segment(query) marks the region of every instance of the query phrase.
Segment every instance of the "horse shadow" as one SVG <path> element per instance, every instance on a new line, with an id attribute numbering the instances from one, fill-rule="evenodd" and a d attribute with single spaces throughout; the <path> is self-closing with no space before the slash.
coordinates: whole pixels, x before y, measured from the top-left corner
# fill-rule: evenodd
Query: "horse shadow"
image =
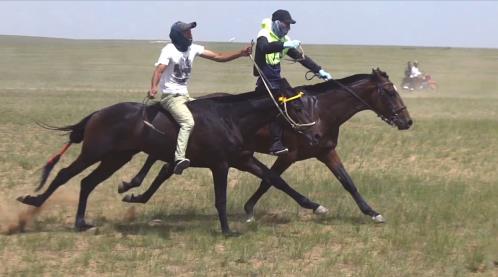
<path id="1" fill-rule="evenodd" d="M 123 221 L 111 223 L 112 229 L 124 236 L 133 235 L 143 236 L 150 235 L 157 235 L 165 239 L 169 239 L 172 233 L 184 233 L 189 232 L 208 233 L 213 236 L 219 236 L 223 235 L 218 230 L 218 224 L 217 226 L 218 216 L 215 214 L 195 214 L 191 213 L 183 214 L 156 214 L 148 219 L 134 222 L 123 222 Z M 236 230 L 242 234 L 249 232 L 253 232 L 257 230 L 259 226 L 286 225 L 295 220 L 291 215 L 262 212 L 258 214 L 257 223 L 249 223 L 245 222 L 247 218 L 244 213 L 236 213 L 229 216 L 232 220 L 231 224 Z"/>

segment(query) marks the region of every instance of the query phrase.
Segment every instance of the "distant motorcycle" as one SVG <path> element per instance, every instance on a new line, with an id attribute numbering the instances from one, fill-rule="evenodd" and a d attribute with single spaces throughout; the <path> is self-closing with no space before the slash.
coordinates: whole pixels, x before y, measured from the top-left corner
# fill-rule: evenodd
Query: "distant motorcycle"
<path id="1" fill-rule="evenodd" d="M 401 86 L 404 90 L 414 91 L 415 90 L 435 90 L 439 87 L 438 86 L 437 82 L 428 74 L 424 74 L 424 75 L 418 78 L 411 78 L 407 77 L 403 78 Z"/>

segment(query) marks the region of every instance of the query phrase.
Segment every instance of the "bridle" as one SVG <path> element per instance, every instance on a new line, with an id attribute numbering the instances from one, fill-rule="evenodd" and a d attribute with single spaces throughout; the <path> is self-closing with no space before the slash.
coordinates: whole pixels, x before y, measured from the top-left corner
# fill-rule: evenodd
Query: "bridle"
<path id="1" fill-rule="evenodd" d="M 292 119 L 288 112 L 287 103 L 295 100 L 301 98 L 304 94 L 301 90 L 299 93 L 294 96 L 288 98 L 283 96 L 279 97 L 278 100 L 283 106 L 283 113 L 281 113 L 294 130 L 300 132 L 301 129 L 308 127 L 310 127 L 316 124 L 316 121 L 315 121 L 308 123 L 298 123 Z M 279 106 L 277 105 L 280 111 L 281 110 Z"/>
<path id="2" fill-rule="evenodd" d="M 369 109 L 376 113 L 379 118 L 388 124 L 394 127 L 397 126 L 395 122 L 400 120 L 399 117 L 400 113 L 408 107 L 403 105 L 399 108 L 395 110 L 393 106 L 389 100 L 388 102 L 390 106 L 391 114 L 390 116 L 386 116 L 376 108 L 369 104 L 355 93 L 352 89 L 333 79 L 329 80 L 333 82 L 339 86 L 350 94 L 364 105 Z M 378 93 L 382 97 L 389 97 L 384 87 L 387 85 L 390 85 L 394 87 L 393 83 L 389 81 L 384 82 L 384 83 L 376 85 Z M 319 77 L 311 71 L 308 71 L 305 75 L 306 80 L 310 80 L 315 77 Z M 309 72 L 314 76 L 308 77 Z"/>
<path id="3" fill-rule="evenodd" d="M 391 102 L 392 101 L 388 101 L 390 107 L 391 113 L 392 114 L 388 117 L 384 116 L 379 112 L 376 110 L 374 110 L 372 106 L 368 107 L 373 110 L 381 119 L 390 125 L 394 127 L 396 126 L 395 122 L 400 120 L 399 116 L 402 111 L 407 109 L 407 107 L 403 105 L 397 109 L 395 109 Z M 381 97 L 389 97 L 389 92 L 388 92 L 383 88 L 387 85 L 391 85 L 389 86 L 395 87 L 393 83 L 391 82 L 385 82 L 379 85 L 378 83 L 377 88 L 378 92 Z"/>

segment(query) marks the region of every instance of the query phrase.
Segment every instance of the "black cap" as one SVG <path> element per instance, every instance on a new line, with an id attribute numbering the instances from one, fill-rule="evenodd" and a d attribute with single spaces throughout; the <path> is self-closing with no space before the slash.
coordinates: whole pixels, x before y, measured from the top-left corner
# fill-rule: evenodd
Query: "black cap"
<path id="1" fill-rule="evenodd" d="M 195 28 L 197 24 L 195 23 L 197 22 L 186 23 L 179 21 L 178 21 L 174 23 L 171 28 L 173 30 L 182 32 Z"/>
<path id="2" fill-rule="evenodd" d="M 286 10 L 279 9 L 272 14 L 272 21 L 279 20 L 279 21 L 291 24 L 295 24 L 296 22 L 291 16 L 289 12 Z"/>

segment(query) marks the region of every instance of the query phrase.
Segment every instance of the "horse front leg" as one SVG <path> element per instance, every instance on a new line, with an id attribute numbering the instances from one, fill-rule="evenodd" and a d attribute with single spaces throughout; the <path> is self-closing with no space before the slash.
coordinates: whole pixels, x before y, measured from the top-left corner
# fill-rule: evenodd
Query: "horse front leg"
<path id="1" fill-rule="evenodd" d="M 352 179 L 344 167 L 335 149 L 332 149 L 331 151 L 321 156 L 316 157 L 325 164 L 332 172 L 341 183 L 344 188 L 349 192 L 360 209 L 362 213 L 371 217 L 373 221 L 380 223 L 385 222 L 383 216 L 371 208 L 368 204 L 363 198 L 357 189 Z"/>
<path id="2" fill-rule="evenodd" d="M 211 168 L 213 179 L 215 194 L 215 206 L 217 210 L 221 227 L 222 233 L 226 236 L 235 236 L 239 234 L 230 230 L 228 223 L 227 215 L 226 211 L 227 195 L 227 180 L 229 167 L 225 164 L 216 167 Z"/>
<path id="3" fill-rule="evenodd" d="M 123 193 L 127 191 L 132 188 L 140 186 L 144 179 L 147 174 L 151 168 L 153 164 L 157 161 L 157 159 L 149 155 L 146 160 L 143 166 L 135 177 L 134 176 L 130 182 L 122 181 L 122 182 L 118 187 L 118 191 L 119 193 Z"/>
<path id="4" fill-rule="evenodd" d="M 262 181 L 259 187 L 254 193 L 247 201 L 244 206 L 244 209 L 247 217 L 246 222 L 251 222 L 255 221 L 254 212 L 254 207 L 259 200 L 262 196 L 262 195 L 266 193 L 271 186 L 268 182 Z M 293 161 L 289 159 L 289 155 L 287 155 L 278 157 L 274 164 L 272 165 L 271 170 L 272 171 L 280 176 L 293 162 Z"/>
<path id="5" fill-rule="evenodd" d="M 280 190 L 284 192 L 292 198 L 302 207 L 308 209 L 312 209 L 316 213 L 326 213 L 327 209 L 324 207 L 312 201 L 301 194 L 288 185 L 280 176 L 269 169 L 262 163 L 254 157 L 252 155 L 251 157 L 240 162 L 234 166 L 239 169 L 250 173 L 260 178 L 264 182 L 270 184 Z"/>
<path id="6" fill-rule="evenodd" d="M 135 203 L 144 203 L 148 202 L 148 201 L 161 185 L 161 184 L 169 178 L 173 173 L 173 166 L 168 165 L 170 164 L 164 164 L 159 173 L 156 177 L 151 185 L 145 192 L 141 194 L 136 196 L 133 194 L 129 195 L 125 195 L 122 201 L 126 202 Z"/>

